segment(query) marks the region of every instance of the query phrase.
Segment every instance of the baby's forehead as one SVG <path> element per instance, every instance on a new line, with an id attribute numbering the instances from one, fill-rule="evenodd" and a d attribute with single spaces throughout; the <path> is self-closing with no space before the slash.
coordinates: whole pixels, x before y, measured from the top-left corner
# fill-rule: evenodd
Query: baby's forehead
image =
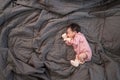
<path id="1" fill-rule="evenodd" d="M 68 29 L 65 31 L 69 32 L 73 32 L 74 31 L 70 28 L 66 28 Z"/>
<path id="2" fill-rule="evenodd" d="M 67 31 L 71 31 L 73 30 L 69 27 L 68 29 L 67 27 Z"/>

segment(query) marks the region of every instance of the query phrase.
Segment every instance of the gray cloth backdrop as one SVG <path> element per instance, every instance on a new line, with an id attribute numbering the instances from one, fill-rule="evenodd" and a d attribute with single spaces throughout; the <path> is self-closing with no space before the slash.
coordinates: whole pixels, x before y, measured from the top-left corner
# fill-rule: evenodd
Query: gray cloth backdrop
<path id="1" fill-rule="evenodd" d="M 120 80 L 120 0 L 0 0 L 0 80 Z M 65 44 L 61 37 L 61 35 L 66 31 L 66 25 L 71 23 L 78 23 L 81 27 L 81 31 L 85 36 L 89 43 L 93 53 L 92 60 L 76 68 L 71 65 L 69 61 L 75 58 L 75 53 L 72 47 Z"/>

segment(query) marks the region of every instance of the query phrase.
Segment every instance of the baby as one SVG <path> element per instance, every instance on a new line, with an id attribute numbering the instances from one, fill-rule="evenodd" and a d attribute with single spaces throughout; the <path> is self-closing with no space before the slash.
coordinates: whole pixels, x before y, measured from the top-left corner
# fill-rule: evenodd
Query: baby
<path id="1" fill-rule="evenodd" d="M 83 64 L 87 61 L 90 61 L 92 56 L 92 52 L 90 47 L 85 37 L 80 31 L 80 26 L 74 23 L 71 24 L 67 26 L 67 30 L 66 33 L 63 34 L 62 37 L 66 44 L 70 46 L 70 45 L 73 46 L 74 50 L 76 53 L 76 55 L 75 60 L 71 60 L 70 62 L 73 66 L 77 67 L 80 65 L 78 64 Z"/>

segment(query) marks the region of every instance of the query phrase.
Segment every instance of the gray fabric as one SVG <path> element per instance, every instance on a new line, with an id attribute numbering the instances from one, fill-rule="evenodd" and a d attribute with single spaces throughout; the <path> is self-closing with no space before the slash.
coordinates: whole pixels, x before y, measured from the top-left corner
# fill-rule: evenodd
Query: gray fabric
<path id="1" fill-rule="evenodd" d="M 0 1 L 1 5 L 0 6 L 0 79 L 3 80 L 120 80 L 120 25 L 120 0 L 3 0 Z M 72 47 L 65 44 L 61 37 L 61 36 L 66 30 L 65 26 L 73 22 L 79 24 L 81 27 L 81 31 L 85 36 L 89 43 L 93 53 L 92 60 L 76 68 L 71 65 L 69 61 L 75 58 L 75 53 Z"/>

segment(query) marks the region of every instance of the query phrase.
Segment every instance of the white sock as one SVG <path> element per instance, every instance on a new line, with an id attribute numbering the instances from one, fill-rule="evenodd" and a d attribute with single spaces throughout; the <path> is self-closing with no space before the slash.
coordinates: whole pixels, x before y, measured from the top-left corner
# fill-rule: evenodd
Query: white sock
<path id="1" fill-rule="evenodd" d="M 70 61 L 73 66 L 78 67 L 79 65 L 79 61 L 77 60 L 73 61 L 75 60 L 72 60 Z"/>

